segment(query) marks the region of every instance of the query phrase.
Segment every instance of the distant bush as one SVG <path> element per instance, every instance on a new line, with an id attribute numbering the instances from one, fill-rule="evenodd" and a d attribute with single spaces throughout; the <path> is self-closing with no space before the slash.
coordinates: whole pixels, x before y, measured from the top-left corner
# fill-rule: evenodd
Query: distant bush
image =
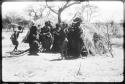
<path id="1" fill-rule="evenodd" d="M 120 34 L 115 37 L 117 38 L 122 38 L 123 36 L 124 35 L 120 35 Z"/>

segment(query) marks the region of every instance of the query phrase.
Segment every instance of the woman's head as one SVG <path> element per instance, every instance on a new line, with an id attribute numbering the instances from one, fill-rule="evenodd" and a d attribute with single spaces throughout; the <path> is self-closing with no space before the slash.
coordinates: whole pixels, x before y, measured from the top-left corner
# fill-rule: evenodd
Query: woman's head
<path id="1" fill-rule="evenodd" d="M 22 28 L 23 27 L 19 25 L 18 28 L 18 30 L 21 30 Z"/>

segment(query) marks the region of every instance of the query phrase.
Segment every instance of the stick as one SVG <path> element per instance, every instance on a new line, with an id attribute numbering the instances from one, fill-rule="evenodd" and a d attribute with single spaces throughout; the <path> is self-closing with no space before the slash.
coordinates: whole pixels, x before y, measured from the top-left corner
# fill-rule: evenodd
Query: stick
<path id="1" fill-rule="evenodd" d="M 30 50 L 28 49 L 22 52 L 20 52 L 16 54 L 12 53 L 12 55 L 19 55 L 24 53 Z M 11 54 L 11 53 L 10 52 L 10 54 Z"/>
<path id="2" fill-rule="evenodd" d="M 77 76 L 80 75 L 81 64 L 81 60 L 80 63 L 77 74 L 76 73 Z"/>
<path id="3" fill-rule="evenodd" d="M 107 24 L 107 29 L 108 41 L 108 49 L 109 53 L 113 56 L 111 57 L 114 57 L 111 51 L 112 49 L 112 47 L 110 41 L 109 33 L 108 29 L 108 25 Z"/>

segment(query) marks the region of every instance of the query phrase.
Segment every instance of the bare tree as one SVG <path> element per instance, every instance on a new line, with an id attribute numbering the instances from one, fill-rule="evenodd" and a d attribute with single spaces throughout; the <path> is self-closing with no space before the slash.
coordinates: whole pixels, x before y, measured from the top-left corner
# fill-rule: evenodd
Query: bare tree
<path id="1" fill-rule="evenodd" d="M 76 16 L 78 16 L 83 20 L 87 22 L 90 22 L 95 16 L 96 18 L 96 15 L 98 7 L 89 3 L 90 2 L 86 2 L 86 4 L 82 4 L 81 9 L 80 7 L 76 14 Z"/>
<path id="2" fill-rule="evenodd" d="M 89 23 L 95 16 L 94 14 L 98 11 L 96 11 L 97 7 L 96 6 L 88 5 L 88 9 L 87 14 L 88 18 L 87 19 Z"/>
<path id="3" fill-rule="evenodd" d="M 61 23 L 62 20 L 61 17 L 62 12 L 69 7 L 75 4 L 80 4 L 80 1 L 76 1 L 71 3 L 70 4 L 71 0 L 67 0 L 63 6 L 58 8 L 58 10 L 54 10 L 51 6 L 48 5 L 47 0 L 46 1 L 46 6 L 54 13 L 58 16 L 58 23 Z"/>

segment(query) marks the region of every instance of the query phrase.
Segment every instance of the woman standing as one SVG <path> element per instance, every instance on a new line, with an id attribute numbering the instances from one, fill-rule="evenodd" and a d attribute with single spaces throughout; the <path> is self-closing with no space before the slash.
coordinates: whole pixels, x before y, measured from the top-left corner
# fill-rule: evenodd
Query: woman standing
<path id="1" fill-rule="evenodd" d="M 38 50 L 39 46 L 39 39 L 37 31 L 37 27 L 33 24 L 30 29 L 29 35 L 28 38 L 29 47 L 30 47 L 29 51 L 29 55 L 39 55 L 37 54 L 39 50 L 39 48 Z"/>

